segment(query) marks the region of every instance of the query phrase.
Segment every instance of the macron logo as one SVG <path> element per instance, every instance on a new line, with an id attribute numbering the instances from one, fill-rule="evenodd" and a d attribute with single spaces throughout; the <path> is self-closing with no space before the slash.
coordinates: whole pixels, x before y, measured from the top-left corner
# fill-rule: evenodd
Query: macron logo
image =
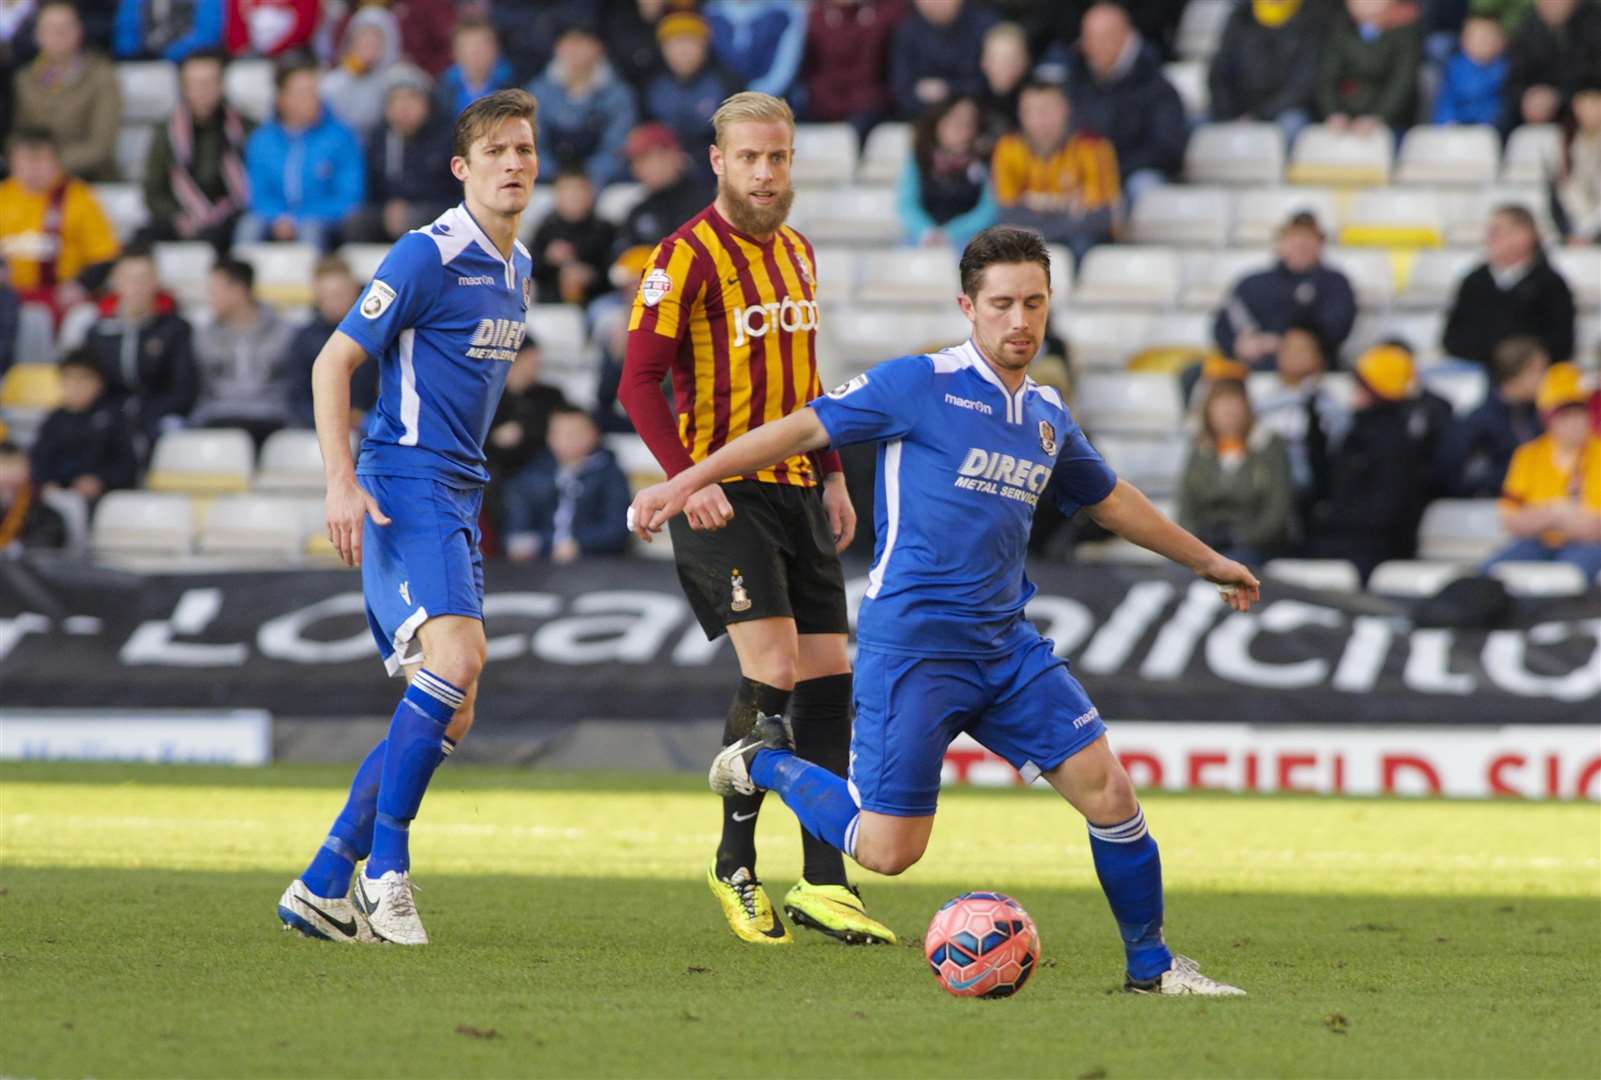
<path id="1" fill-rule="evenodd" d="M 496 280 L 493 276 L 487 275 L 478 275 L 474 276 L 458 276 L 458 286 L 492 286 L 496 284 Z"/>
<path id="2" fill-rule="evenodd" d="M 945 403 L 954 406 L 975 411 L 985 415 L 993 415 L 993 408 L 986 403 L 972 399 L 962 398 L 947 392 L 944 396 Z"/>

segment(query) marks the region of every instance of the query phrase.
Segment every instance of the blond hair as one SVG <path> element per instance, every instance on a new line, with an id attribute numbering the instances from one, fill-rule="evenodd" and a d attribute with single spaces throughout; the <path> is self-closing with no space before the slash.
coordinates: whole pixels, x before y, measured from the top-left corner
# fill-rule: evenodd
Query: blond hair
<path id="1" fill-rule="evenodd" d="M 721 149 L 728 128 L 733 124 L 752 121 L 763 122 L 784 122 L 794 131 L 795 117 L 789 104 L 780 98 L 764 93 L 752 91 L 744 91 L 733 95 L 724 100 L 712 116 L 715 135 L 714 141 Z"/>

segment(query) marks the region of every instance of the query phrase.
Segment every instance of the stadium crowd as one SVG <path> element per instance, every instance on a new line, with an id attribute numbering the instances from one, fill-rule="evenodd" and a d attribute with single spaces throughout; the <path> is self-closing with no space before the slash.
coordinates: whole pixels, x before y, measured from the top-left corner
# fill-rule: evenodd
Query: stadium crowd
<path id="1" fill-rule="evenodd" d="M 623 553 L 629 481 L 607 441 L 630 430 L 615 402 L 630 303 L 651 246 L 713 199 L 710 114 L 727 94 L 750 88 L 787 97 L 803 124 L 848 124 L 864 144 L 881 125 L 910 125 L 894 189 L 906 259 L 951 259 L 975 232 L 998 221 L 1037 229 L 1082 268 L 1095 248 L 1130 243 L 1136 206 L 1185 177 L 1187 145 L 1198 123 L 1269 122 L 1293 145 L 1309 131 L 1404 134 L 1417 125 L 1485 125 L 1503 140 L 1525 125 L 1554 125 L 1560 141 L 1535 205 L 1501 202 L 1483 220 L 1483 259 L 1456 282 L 1439 343 L 1394 339 L 1351 348 L 1362 305 L 1350 277 L 1326 257 L 1326 224 L 1313 207 L 1288 207 L 1262 266 L 1225 285 L 1209 345 L 1168 366 L 1185 390 L 1191 448 L 1173 484 L 1178 519 L 1220 549 L 1255 565 L 1285 555 L 1351 560 L 1365 578 L 1381 561 L 1413 557 L 1424 510 L 1433 499 L 1499 497 L 1509 559 L 1571 561 L 1593 581 L 1601 570 L 1601 394 L 1593 388 L 1596 343 L 1579 341 L 1576 294 L 1599 283 L 1567 281 L 1549 252 L 1601 245 L 1601 3 L 1596 0 L 1238 0 L 1227 13 L 1204 71 L 1203 110 L 1170 77 L 1187 5 L 1163 0 L 705 0 L 187 0 L 0 0 L 0 368 L 55 364 L 60 402 L 20 443 L 0 433 L 0 547 L 65 542 L 54 506 L 138 485 L 163 434 L 196 427 L 244 429 L 259 448 L 276 430 L 311 426 L 310 363 L 365 284 L 345 245 L 382 245 L 431 220 L 458 198 L 448 167 L 454 115 L 482 94 L 515 84 L 537 96 L 544 202 L 528 223 L 539 303 L 583 312 L 590 401 L 544 379 L 541 341 L 520 351 L 489 437 L 493 543 L 514 560 Z M 125 122 L 118 63 L 159 61 L 176 67 L 177 101 L 132 161 L 118 153 Z M 263 244 L 316 248 L 307 295 L 287 301 L 256 283 Z M 1488 377 L 1489 393 L 1462 413 L 1425 386 L 1420 353 Z M 271 61 L 270 107 L 254 122 L 229 93 L 230 64 Z M 163 278 L 163 248 L 188 242 L 215 249 L 202 284 Z M 1064 305 L 1042 369 L 1070 389 L 1082 366 L 1070 345 Z M 119 221 L 97 193 L 121 180 L 143 203 L 136 228 Z M 351 401 L 359 413 L 376 399 L 376 364 L 360 369 Z M 601 213 L 609 191 L 628 190 L 626 211 Z M 1041 515 L 1042 551 L 1067 529 Z"/>

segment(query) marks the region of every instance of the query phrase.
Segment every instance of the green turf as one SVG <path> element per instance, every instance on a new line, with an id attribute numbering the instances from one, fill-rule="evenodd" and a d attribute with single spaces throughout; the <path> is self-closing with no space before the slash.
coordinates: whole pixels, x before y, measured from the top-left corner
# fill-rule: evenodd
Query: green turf
<path id="1" fill-rule="evenodd" d="M 1120 994 L 1120 947 L 1093 874 L 1082 825 L 1047 791 L 964 792 L 946 797 L 928 858 L 899 880 L 861 874 L 871 908 L 908 939 L 902 948 L 852 949 L 809 935 L 784 950 L 742 946 L 728 934 L 700 880 L 716 827 L 715 801 L 691 778 L 620 774 L 578 776 L 446 767 L 413 834 L 422 910 L 435 943 L 425 950 L 316 944 L 278 930 L 273 905 L 338 808 L 346 769 L 280 768 L 258 770 L 14 765 L 0 767 L 0 1076 L 804 1075 L 809 1076 L 1597 1076 L 1601 1054 L 1601 806 L 1152 796 L 1144 804 L 1165 856 L 1170 940 L 1213 973 L 1252 991 L 1243 1001 L 1153 1000 Z M 951 999 L 937 990 L 914 944 L 933 909 L 953 892 L 985 886 L 1017 895 L 1041 926 L 1044 964 L 1021 996 L 1000 1003 Z M 779 894 L 797 873 L 800 851 L 791 817 L 773 799 L 762 825 L 763 870 Z"/>

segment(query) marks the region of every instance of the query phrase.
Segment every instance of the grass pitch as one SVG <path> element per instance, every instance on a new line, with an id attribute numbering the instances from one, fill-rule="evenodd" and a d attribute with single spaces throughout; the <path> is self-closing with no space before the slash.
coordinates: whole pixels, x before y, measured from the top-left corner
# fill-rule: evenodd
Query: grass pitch
<path id="1" fill-rule="evenodd" d="M 441 769 L 412 837 L 421 909 L 435 944 L 423 950 L 319 944 L 279 930 L 273 911 L 279 892 L 304 864 L 342 800 L 348 769 L 281 767 L 259 770 L 7 764 L 0 774 L 0 1076 L 482 1076 L 527 1075 L 1067 1076 L 1083 1080 L 1143 1076 L 1597 1076 L 1601 1056 L 1601 806 L 1156 796 L 1143 801 L 1164 856 L 1170 942 L 1252 996 L 1241 1000 L 1153 999 L 1120 994 L 1121 947 L 1094 877 L 1082 823 L 1048 791 L 966 791 L 946 795 L 928 858 L 898 880 L 858 873 L 871 909 L 903 935 L 901 948 L 852 949 L 808 933 L 787 949 L 742 946 L 727 932 L 701 879 L 715 838 L 718 805 L 695 778 L 495 771 L 454 765 Z M 1020 898 L 1042 931 L 1043 966 L 1018 998 L 995 1002 L 952 999 L 937 989 L 919 950 L 921 931 L 940 901 L 969 888 L 997 888 Z M 762 820 L 760 868 L 777 903 L 799 870 L 799 844 L 792 816 L 773 797 Z"/>

